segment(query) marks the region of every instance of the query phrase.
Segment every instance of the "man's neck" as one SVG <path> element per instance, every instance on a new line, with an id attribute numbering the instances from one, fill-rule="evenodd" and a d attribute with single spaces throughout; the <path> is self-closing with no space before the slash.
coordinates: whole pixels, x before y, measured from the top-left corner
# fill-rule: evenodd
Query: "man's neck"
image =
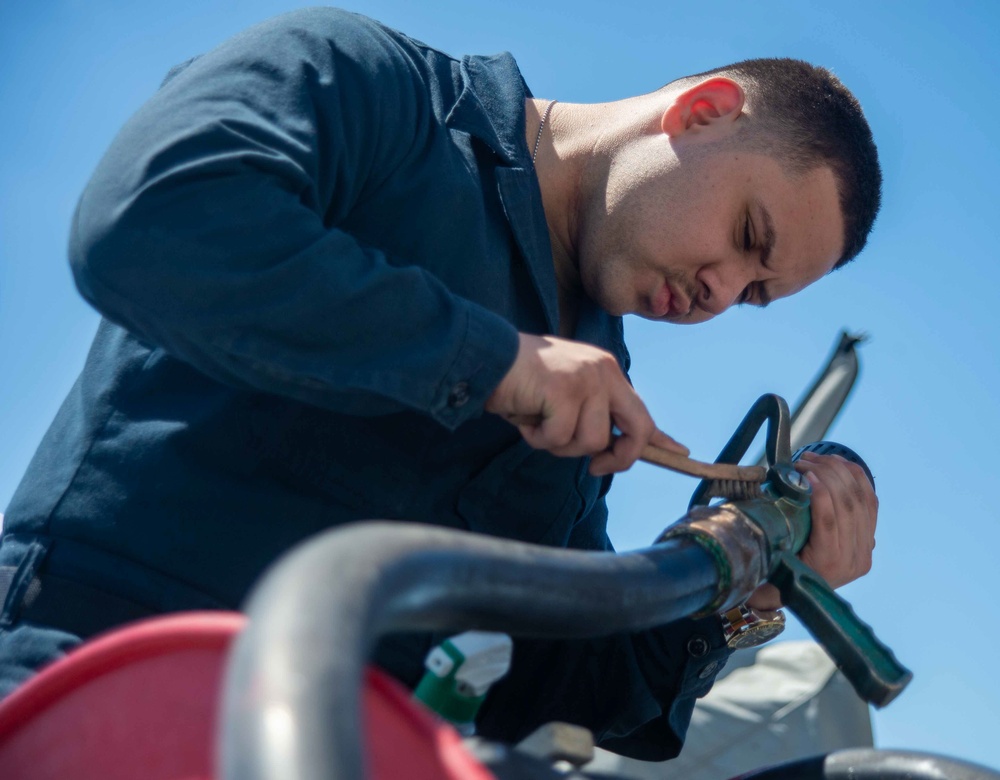
<path id="1" fill-rule="evenodd" d="M 529 149 L 533 149 L 538 138 L 537 151 L 534 161 L 542 195 L 544 212 L 548 226 L 559 300 L 559 336 L 570 337 L 575 330 L 580 298 L 583 294 L 576 260 L 575 229 L 579 193 L 580 159 L 574 157 L 568 135 L 567 115 L 572 114 L 577 107 L 559 103 L 553 106 L 540 136 L 539 130 L 544 112 L 550 101 L 528 98 L 526 102 L 526 138 Z"/>
<path id="2" fill-rule="evenodd" d="M 580 217 L 591 198 L 604 197 L 604 181 L 600 175 L 595 175 L 613 154 L 616 147 L 630 136 L 642 131 L 640 122 L 655 116 L 656 110 L 647 96 L 614 103 L 596 104 L 555 103 L 539 136 L 542 115 L 551 101 L 531 98 L 526 100 L 526 139 L 529 149 L 533 149 L 538 138 L 537 152 L 534 160 L 548 226 L 555 274 L 559 292 L 560 335 L 569 336 L 574 332 L 581 299 L 586 294 L 581 282 L 578 260 L 578 228 Z"/>

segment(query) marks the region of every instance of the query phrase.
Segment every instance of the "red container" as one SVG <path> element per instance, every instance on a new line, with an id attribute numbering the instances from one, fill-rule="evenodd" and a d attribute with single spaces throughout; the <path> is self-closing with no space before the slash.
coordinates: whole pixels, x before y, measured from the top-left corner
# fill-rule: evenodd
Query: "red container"
<path id="1" fill-rule="evenodd" d="M 35 676 L 0 704 L 0 767 L 5 780 L 213 780 L 217 775 L 214 751 L 222 679 L 229 644 L 246 622 L 238 613 L 203 612 L 178 614 L 135 623 L 92 640 Z M 464 749 L 459 734 L 411 699 L 408 691 L 379 670 L 370 668 L 366 675 L 364 698 L 368 766 L 372 780 L 491 780 L 495 777 Z"/>

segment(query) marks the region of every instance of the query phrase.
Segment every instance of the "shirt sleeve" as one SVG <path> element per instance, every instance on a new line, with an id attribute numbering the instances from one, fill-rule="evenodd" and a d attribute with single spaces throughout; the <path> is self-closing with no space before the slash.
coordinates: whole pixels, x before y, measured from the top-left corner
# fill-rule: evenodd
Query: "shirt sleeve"
<path id="1" fill-rule="evenodd" d="M 557 721 L 579 724 L 591 730 L 599 747 L 645 761 L 662 761 L 678 756 L 688 728 L 696 699 L 707 694 L 730 653 L 724 642 L 718 617 L 682 620 L 652 630 L 585 641 L 551 641 L 516 639 L 511 672 L 491 690 L 477 720 L 477 734 L 514 744 L 545 723 Z"/>
<path id="2" fill-rule="evenodd" d="M 372 197 L 385 177 L 432 132 L 426 91 L 387 31 L 364 18 L 327 8 L 286 15 L 251 29 L 177 70 L 116 137 L 82 196 L 70 237 L 70 259 L 79 290 L 103 315 L 223 383 L 287 396 L 339 412 L 366 415 L 411 409 L 426 413 L 451 429 L 476 414 L 516 357 L 517 330 L 500 316 L 454 293 L 428 271 L 358 241 L 343 224 L 356 204 Z"/>
<path id="3" fill-rule="evenodd" d="M 696 700 L 708 692 L 731 653 L 725 643 L 718 615 L 697 619 L 685 619 L 641 632 L 619 634 L 585 641 L 516 640 L 511 673 L 492 689 L 477 723 L 479 733 L 515 744 L 539 726 L 554 720 L 578 724 L 591 730 L 599 747 L 645 761 L 664 761 L 680 754 Z M 569 546 L 595 550 L 614 551 L 606 532 L 607 506 L 604 498 L 611 484 L 611 476 L 603 478 L 600 495 L 593 508 L 574 528 Z"/>

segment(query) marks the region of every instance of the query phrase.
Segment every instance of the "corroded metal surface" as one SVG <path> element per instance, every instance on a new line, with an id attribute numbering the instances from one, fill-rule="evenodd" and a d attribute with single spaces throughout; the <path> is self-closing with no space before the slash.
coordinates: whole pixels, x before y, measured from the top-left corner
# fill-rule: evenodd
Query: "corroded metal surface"
<path id="1" fill-rule="evenodd" d="M 692 508 L 685 517 L 670 527 L 657 539 L 657 543 L 673 538 L 684 537 L 691 538 L 704 547 L 715 558 L 720 574 L 719 590 L 713 603 L 705 610 L 705 615 L 728 608 L 745 600 L 768 575 L 770 566 L 770 551 L 767 538 L 759 526 L 734 504 L 727 503 L 716 506 Z"/>

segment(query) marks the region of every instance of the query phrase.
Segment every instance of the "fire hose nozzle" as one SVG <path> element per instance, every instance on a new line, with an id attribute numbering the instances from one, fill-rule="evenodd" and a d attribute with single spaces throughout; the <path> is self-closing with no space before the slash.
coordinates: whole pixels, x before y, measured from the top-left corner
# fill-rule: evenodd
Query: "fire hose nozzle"
<path id="1" fill-rule="evenodd" d="M 821 576 L 796 557 L 811 532 L 810 487 L 795 470 L 793 463 L 798 454 L 806 450 L 827 454 L 837 454 L 860 464 L 874 484 L 871 473 L 860 457 L 842 445 L 822 441 L 803 448 L 793 456 L 790 452 L 790 420 L 784 399 L 766 394 L 757 401 L 720 455 L 719 461 L 737 464 L 761 426 L 767 422 L 768 481 L 762 486 L 761 497 L 707 506 L 706 482 L 696 491 L 688 514 L 665 532 L 658 541 L 684 537 L 693 539 L 711 554 L 721 575 L 716 597 L 701 615 L 723 610 L 743 601 L 765 580 L 777 585 L 784 605 L 794 613 L 830 655 L 861 697 L 880 708 L 893 700 L 912 679 L 912 673 L 899 663 L 892 651 L 877 639 L 871 628 L 856 615 L 849 603 L 837 595 Z"/>

